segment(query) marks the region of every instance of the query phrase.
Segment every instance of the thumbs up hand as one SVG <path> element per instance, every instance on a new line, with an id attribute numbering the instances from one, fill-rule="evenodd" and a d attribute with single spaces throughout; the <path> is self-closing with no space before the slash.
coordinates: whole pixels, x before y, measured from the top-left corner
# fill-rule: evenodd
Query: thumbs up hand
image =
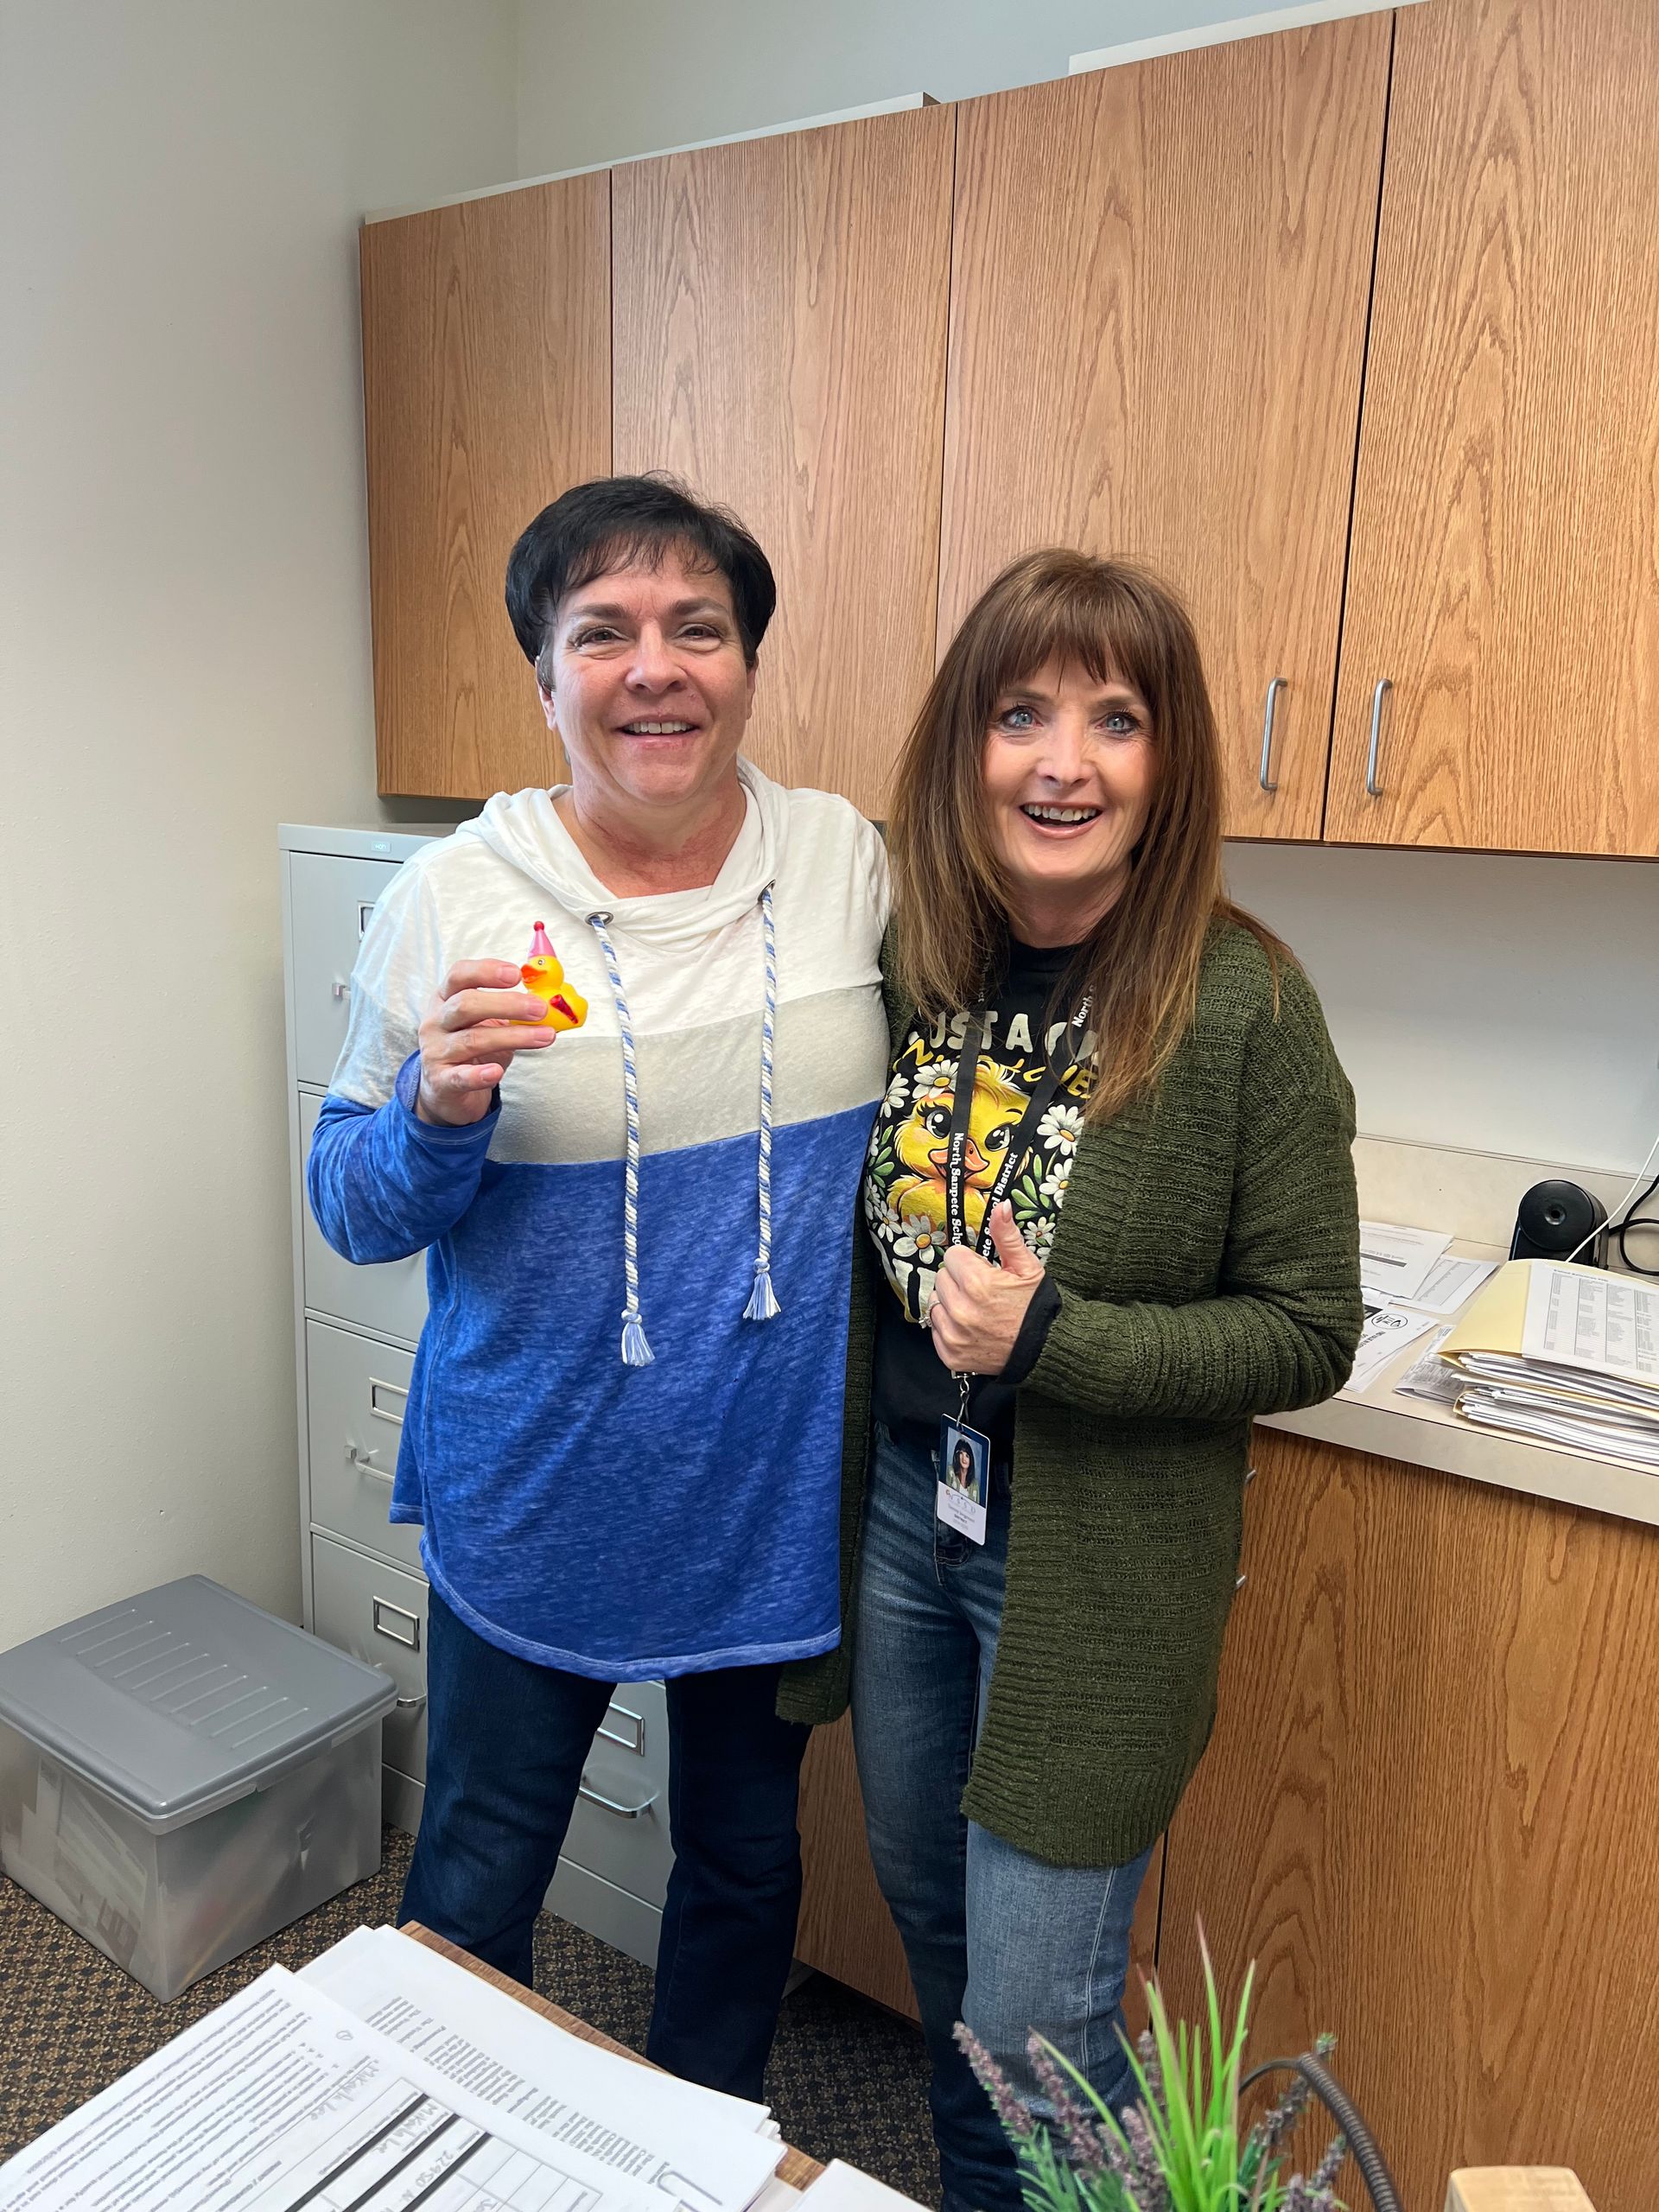
<path id="1" fill-rule="evenodd" d="M 1004 1199 L 991 1215 L 991 1238 L 1001 1266 L 994 1267 L 967 1245 L 952 1246 L 943 1258 L 928 1316 L 935 1347 L 945 1365 L 954 1372 L 998 1374 L 1010 1358 L 1033 1295 L 1046 1271 L 1015 1226 L 1010 1205 Z"/>

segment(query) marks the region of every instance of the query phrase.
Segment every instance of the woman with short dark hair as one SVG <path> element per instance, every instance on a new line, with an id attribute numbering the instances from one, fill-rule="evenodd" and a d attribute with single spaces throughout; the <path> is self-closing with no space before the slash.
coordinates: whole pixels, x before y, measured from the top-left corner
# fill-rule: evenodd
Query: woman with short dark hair
<path id="1" fill-rule="evenodd" d="M 1325 1399 L 1346 1378 L 1360 1327 L 1351 1096 L 1309 983 L 1284 946 L 1224 898 L 1220 866 L 1221 774 L 1213 715 L 1192 625 L 1169 590 L 1139 570 L 1059 550 L 1017 561 L 988 588 L 952 641 L 908 739 L 890 814 L 896 917 L 886 957 L 894 1064 L 866 1163 L 863 1214 L 876 1262 L 873 1444 L 862 1493 L 846 1501 L 844 1572 L 858 1563 L 843 1649 L 785 1683 L 785 1711 L 825 1719 L 849 1696 L 873 1859 L 904 1941 L 932 2061 L 931 2106 L 949 2212 L 1014 2212 L 1020 2193 L 1003 2133 L 951 2036 L 961 2018 L 1039 2111 L 1025 2043 L 1035 2028 L 1116 2105 L 1130 2086 L 1118 2029 L 1132 1916 L 1145 1867 L 1207 1740 L 1236 1570 L 1250 1417 Z M 993 1478 L 982 1543 L 948 1502 L 939 1440 L 965 1428 L 985 1439 Z"/>
<path id="2" fill-rule="evenodd" d="M 806 1732 L 775 1713 L 779 1666 L 835 1645 L 848 1256 L 861 1160 L 887 1060 L 877 960 L 887 899 L 880 839 L 844 799 L 777 786 L 740 756 L 774 589 L 764 553 L 741 525 L 661 479 L 616 478 L 573 488 L 535 518 L 512 554 L 507 601 L 548 723 L 571 763 L 569 785 L 495 795 L 475 819 L 410 858 L 376 905 L 353 978 L 350 1025 L 308 1163 L 310 1200 L 325 1236 L 351 1260 L 379 1262 L 428 1248 L 429 1315 L 414 1365 L 389 1510 L 420 1528 L 427 1579 L 428 1756 L 422 1821 L 401 1910 L 528 1984 L 536 1917 L 560 1854 L 589 1753 L 617 1682 L 664 1678 L 671 1760 L 663 1806 L 673 1840 L 647 2055 L 686 2077 L 757 2101 L 792 1952 L 801 1878 L 796 1796 Z"/>

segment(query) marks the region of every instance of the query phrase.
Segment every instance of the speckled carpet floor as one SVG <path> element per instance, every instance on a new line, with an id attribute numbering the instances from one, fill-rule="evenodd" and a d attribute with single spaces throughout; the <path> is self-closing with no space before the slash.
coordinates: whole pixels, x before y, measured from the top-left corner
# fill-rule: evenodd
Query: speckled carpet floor
<path id="1" fill-rule="evenodd" d="M 0 2159 L 8 2157 L 274 1962 L 296 1969 L 357 1926 L 392 1921 L 411 1847 L 408 1836 L 387 1828 L 382 1871 L 192 1987 L 166 2007 L 16 1885 L 0 1875 Z M 835 1982 L 813 1975 L 785 2000 L 766 2089 L 785 2139 L 817 2158 L 843 2158 L 926 2205 L 939 2196 L 925 2107 L 926 2067 L 919 2031 Z M 644 2049 L 652 1980 L 648 1968 L 545 1912 L 537 1924 L 537 1990 L 631 2047 Z"/>

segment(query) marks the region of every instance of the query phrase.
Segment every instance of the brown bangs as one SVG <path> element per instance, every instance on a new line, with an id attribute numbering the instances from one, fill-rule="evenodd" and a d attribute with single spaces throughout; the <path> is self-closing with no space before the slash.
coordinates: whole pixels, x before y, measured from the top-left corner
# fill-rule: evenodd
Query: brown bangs
<path id="1" fill-rule="evenodd" d="M 1087 992 L 1103 1046 L 1090 1120 L 1106 1117 L 1153 1085 L 1192 1020 L 1205 946 L 1218 918 L 1243 920 L 1277 961 L 1287 955 L 1276 938 L 1225 900 L 1221 875 L 1222 772 L 1215 723 L 1195 632 L 1179 597 L 1150 571 L 1061 548 L 1027 554 L 998 575 L 965 618 L 942 660 L 900 756 L 889 822 L 899 978 L 920 1010 L 935 1018 L 980 1002 L 1007 957 L 1009 887 L 991 831 L 982 780 L 984 746 L 998 698 L 1053 661 L 1078 666 L 1096 683 L 1116 679 L 1132 684 L 1147 703 L 1158 763 L 1151 806 L 1124 893 L 1081 947 L 1068 986 L 1078 1000 Z"/>

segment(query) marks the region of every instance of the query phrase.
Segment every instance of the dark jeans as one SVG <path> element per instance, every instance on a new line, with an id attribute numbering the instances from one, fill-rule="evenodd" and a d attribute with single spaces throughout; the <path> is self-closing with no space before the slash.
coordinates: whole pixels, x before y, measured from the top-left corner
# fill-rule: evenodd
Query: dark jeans
<path id="1" fill-rule="evenodd" d="M 791 1957 L 802 1882 L 797 1815 L 798 1770 L 810 1731 L 775 1717 L 776 1666 L 721 1670 L 673 1678 L 666 1683 L 671 1763 L 669 1810 L 675 1857 L 664 1914 L 647 2056 L 681 2077 L 758 2101 Z M 478 1637 L 431 1592 L 428 1647 L 429 1752 L 424 1812 L 400 1910 L 526 1986 L 532 1984 L 533 1925 L 563 1846 L 586 1758 L 613 1686 L 525 1662 Z"/>

